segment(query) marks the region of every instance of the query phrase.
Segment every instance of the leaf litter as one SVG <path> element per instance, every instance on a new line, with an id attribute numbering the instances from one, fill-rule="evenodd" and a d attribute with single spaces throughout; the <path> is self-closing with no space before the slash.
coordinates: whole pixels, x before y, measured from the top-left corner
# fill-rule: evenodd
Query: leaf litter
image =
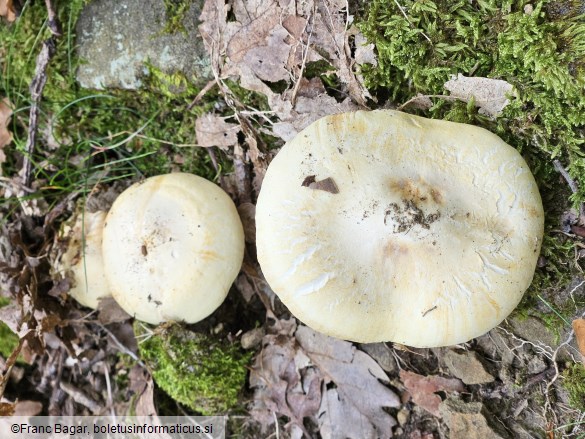
<path id="1" fill-rule="evenodd" d="M 442 393 L 453 394 L 467 391 L 459 380 L 431 374 L 438 360 L 431 354 L 422 361 L 415 351 L 388 348 L 402 369 L 399 378 L 388 376 L 371 357 L 348 342 L 321 335 L 290 318 L 264 280 L 252 249 L 255 238 L 254 201 L 273 153 L 259 134 L 269 134 L 286 142 L 306 126 L 324 115 L 367 107 L 372 98 L 364 86 L 357 67 L 364 64 L 377 64 L 375 51 L 353 26 L 346 2 L 333 0 L 297 2 L 283 0 L 270 2 L 206 0 L 202 15 L 201 33 L 211 56 L 216 84 L 233 114 L 228 119 L 209 112 L 194 122 L 199 146 L 219 148 L 234 160 L 235 174 L 220 176 L 222 186 L 237 200 L 249 245 L 236 286 L 248 305 L 258 298 L 266 309 L 267 329 L 251 369 L 249 383 L 254 392 L 250 413 L 266 430 L 283 421 L 291 437 L 391 437 L 394 431 L 417 437 L 435 437 L 412 420 L 397 427 L 394 415 L 401 404 L 406 411 L 413 403 L 437 417 Z M 136 357 L 136 344 L 127 315 L 105 300 L 97 312 L 88 314 L 65 302 L 67 285 L 52 285 L 43 273 L 46 267 L 47 236 L 52 236 L 52 224 L 63 212 L 52 210 L 41 228 L 24 217 L 18 230 L 1 223 L 0 256 L 3 295 L 14 297 L 17 303 L 2 316 L 22 338 L 16 351 L 4 364 L 3 387 L 10 378 L 10 368 L 15 371 L 18 354 L 39 364 L 39 390 L 49 396 L 49 414 L 87 414 L 112 410 L 117 413 L 156 413 L 153 378 L 138 364 L 131 367 L 111 359 L 121 352 Z M 507 103 L 511 85 L 487 78 L 466 78 L 459 76 L 445 85 L 454 98 L 472 102 L 494 118 Z M 235 79 L 242 87 L 265 96 L 270 111 L 261 112 L 241 104 L 225 83 Z M 326 75 L 334 75 L 339 84 L 336 94 L 319 76 L 304 77 L 310 63 L 329 66 Z M 105 386 L 110 374 L 128 375 L 130 384 L 125 390 Z M 8 139 L 9 110 L 0 108 L 0 139 Z M 429 98 L 421 95 L 415 103 L 425 108 L 432 104 Z M 22 409 L 31 413 L 38 410 L 38 402 L 30 401 Z M 124 402 L 112 402 L 111 392 L 124 393 Z M 19 409 L 12 401 L 2 408 L 3 413 Z M 406 388 L 402 403 L 392 388 Z M 429 377 L 407 370 L 429 371 Z M 59 385 L 62 381 L 75 383 L 71 386 Z M 584 339 L 575 328 L 577 339 Z M 38 211 L 40 219 L 47 211 Z M 133 407 L 126 401 L 135 400 Z"/>
<path id="2" fill-rule="evenodd" d="M 255 396 L 251 413 L 265 428 L 273 424 L 276 416 L 285 416 L 290 420 L 289 429 L 294 425 L 302 430 L 309 437 L 313 437 L 308 430 L 309 426 L 317 426 L 322 438 L 335 438 L 342 437 L 360 439 L 392 436 L 392 428 L 397 422 L 384 408 L 394 408 L 400 405 L 399 397 L 387 386 L 389 378 L 377 363 L 368 355 L 354 347 L 351 343 L 320 334 L 305 326 L 297 326 L 292 320 L 277 320 L 264 337 L 260 353 L 256 357 L 250 373 L 250 386 L 255 389 Z"/>

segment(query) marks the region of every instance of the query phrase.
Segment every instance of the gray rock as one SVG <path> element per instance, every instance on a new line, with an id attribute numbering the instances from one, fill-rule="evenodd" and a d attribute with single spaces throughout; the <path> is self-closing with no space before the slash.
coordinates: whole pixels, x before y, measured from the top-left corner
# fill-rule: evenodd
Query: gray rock
<path id="1" fill-rule="evenodd" d="M 449 428 L 449 439 L 507 439 L 508 437 L 505 432 L 499 432 L 489 425 L 485 415 L 486 413 L 482 404 L 478 402 L 472 403 L 465 403 L 459 400 L 449 398 L 442 402 L 439 408 L 440 413 Z"/>
<path id="2" fill-rule="evenodd" d="M 445 353 L 444 359 L 445 363 L 453 375 L 461 380 L 466 384 L 480 384 L 492 382 L 494 381 L 494 377 L 487 372 L 477 356 L 476 352 L 466 351 L 460 353 L 450 350 Z"/>
<path id="3" fill-rule="evenodd" d="M 82 87 L 96 89 L 114 88 L 137 89 L 142 85 L 142 79 L 149 74 L 148 64 L 167 74 L 181 72 L 190 80 L 203 81 L 211 78 L 210 60 L 207 56 L 197 28 L 202 0 L 194 0 L 192 6 L 183 18 L 182 24 L 184 29 L 171 33 L 165 32 L 166 16 L 164 0 L 94 0 L 84 8 L 77 23 L 77 35 L 78 55 L 82 61 L 77 73 L 77 79 Z"/>
<path id="4" fill-rule="evenodd" d="M 546 326 L 540 319 L 533 317 L 521 318 L 517 317 L 513 317 L 508 319 L 507 327 L 517 336 L 534 344 L 537 347 L 534 349 L 542 349 L 551 353 L 559 347 L 560 343 L 566 339 L 570 328 L 568 328 L 558 337 L 553 331 L 549 330 Z M 560 349 L 557 360 L 562 361 L 569 361 L 578 358 L 578 350 L 573 339 L 572 343 Z"/>

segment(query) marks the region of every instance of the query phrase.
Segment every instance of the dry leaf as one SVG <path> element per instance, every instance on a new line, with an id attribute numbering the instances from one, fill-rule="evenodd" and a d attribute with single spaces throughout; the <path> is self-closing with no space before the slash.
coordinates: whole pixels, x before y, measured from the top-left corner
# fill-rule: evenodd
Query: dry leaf
<path id="1" fill-rule="evenodd" d="M 384 437 L 392 437 L 392 428 L 397 422 L 382 407 L 398 407 L 400 403 L 398 396 L 382 383 L 390 380 L 378 364 L 367 354 L 355 348 L 351 343 L 323 335 L 305 326 L 300 326 L 295 335 L 297 340 L 310 359 L 326 377 L 325 384 L 333 382 L 333 386 L 323 387 L 323 397 L 319 411 L 319 420 L 322 438 L 336 438 L 340 437 L 360 439 Z"/>
<path id="2" fill-rule="evenodd" d="M 310 0 L 301 4 L 293 2 L 282 2 L 234 1 L 232 10 L 235 20 L 227 22 L 227 10 L 224 3 L 217 0 L 207 0 L 201 16 L 202 24 L 199 28 L 219 78 L 239 76 L 241 87 L 264 94 L 273 113 L 280 120 L 272 127 L 273 134 L 287 140 L 313 121 L 325 115 L 364 107 L 366 98 L 371 97 L 353 70 L 349 39 L 356 31 L 347 31 L 352 19 L 347 13 L 345 2 L 328 0 L 318 3 Z M 324 60 L 328 62 L 347 89 L 348 94 L 359 106 L 355 104 L 348 98 L 339 104 L 333 97 L 325 95 L 322 83 L 320 93 L 302 93 L 308 82 L 302 75 L 307 63 Z M 283 81 L 290 86 L 283 94 L 272 92 L 269 83 Z M 360 40 L 362 59 L 368 58 L 368 47 Z M 316 82 L 321 80 L 313 79 L 312 83 L 313 89 Z"/>
<path id="3" fill-rule="evenodd" d="M 16 19 L 16 10 L 13 3 L 13 0 L 0 0 L 0 17 L 4 17 L 8 22 L 14 22 Z"/>
<path id="4" fill-rule="evenodd" d="M 225 122 L 224 118 L 207 113 L 197 119 L 195 125 L 197 141 L 198 145 L 204 147 L 211 147 L 216 146 L 224 150 L 227 150 L 238 142 L 237 134 L 240 132 L 240 125 Z"/>
<path id="5" fill-rule="evenodd" d="M 410 394 L 414 403 L 423 408 L 435 416 L 440 416 L 439 410 L 439 406 L 442 401 L 441 397 L 435 393 L 440 391 L 447 392 L 465 392 L 465 387 L 459 379 L 451 378 L 445 378 L 437 376 L 424 376 L 405 370 L 400 370 L 400 377 L 406 389 Z"/>
<path id="6" fill-rule="evenodd" d="M 14 408 L 14 412 L 13 416 L 23 416 L 27 417 L 39 415 L 43 409 L 43 405 L 41 402 L 37 401 L 23 400 L 25 401 L 17 401 Z"/>
<path id="7" fill-rule="evenodd" d="M 121 308 L 119 304 L 111 297 L 104 297 L 99 300 L 97 309 L 98 313 L 98 318 L 101 323 L 105 325 L 118 322 L 122 322 L 127 320 L 131 318 L 131 316 Z"/>
<path id="8" fill-rule="evenodd" d="M 0 402 L 0 416 L 4 417 L 7 416 L 13 416 L 15 411 L 16 405 L 17 404 L 6 402 Z"/>
<path id="9" fill-rule="evenodd" d="M 374 47 L 375 47 L 373 43 L 368 43 L 366 39 L 361 32 L 353 30 L 356 32 L 355 37 L 355 62 L 360 65 L 366 64 L 370 64 L 377 67 L 377 59 L 376 55 L 374 51 Z"/>
<path id="10" fill-rule="evenodd" d="M 467 101 L 473 98 L 476 106 L 480 108 L 479 112 L 493 118 L 499 115 L 502 111 L 510 102 L 508 97 L 513 93 L 513 86 L 504 80 L 480 77 L 468 77 L 458 74 L 457 77 L 454 76 L 444 84 L 445 89 L 451 92 L 451 96 Z"/>
<path id="11" fill-rule="evenodd" d="M 10 122 L 13 111 L 12 110 L 13 107 L 8 98 L 3 98 L 5 99 L 0 100 L 0 165 L 6 161 L 6 156 L 3 150 L 5 146 L 11 143 L 12 139 L 12 133 L 8 130 L 8 126 Z M 0 1 L 0 16 L 1 14 L 1 0 Z"/>
<path id="12" fill-rule="evenodd" d="M 270 334 L 265 335 L 263 339 L 263 348 L 257 356 L 251 369 L 250 378 L 250 387 L 255 389 L 253 406 L 249 413 L 265 428 L 274 423 L 274 414 L 287 416 L 293 423 L 310 437 L 304 426 L 303 418 L 308 417 L 316 417 L 321 400 L 321 385 L 323 378 L 317 370 L 309 367 L 309 359 L 299 347 L 292 335 L 296 326 L 293 318 L 289 320 L 277 320 L 273 326 L 269 328 Z"/>
<path id="13" fill-rule="evenodd" d="M 239 205 L 237 209 L 244 229 L 245 241 L 254 244 L 256 241 L 255 210 L 256 209 L 254 204 L 246 202 Z"/>
<path id="14" fill-rule="evenodd" d="M 577 343 L 578 347 L 582 357 L 582 361 L 585 366 L 585 319 L 580 318 L 573 320 L 572 325 Z"/>

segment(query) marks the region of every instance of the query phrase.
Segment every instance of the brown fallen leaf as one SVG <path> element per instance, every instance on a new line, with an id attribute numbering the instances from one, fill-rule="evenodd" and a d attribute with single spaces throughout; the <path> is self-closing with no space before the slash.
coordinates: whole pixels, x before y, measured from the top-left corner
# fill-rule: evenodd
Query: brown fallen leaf
<path id="1" fill-rule="evenodd" d="M 4 17 L 8 22 L 14 22 L 16 19 L 17 13 L 14 5 L 13 0 L 0 0 L 0 17 Z"/>
<path id="2" fill-rule="evenodd" d="M 573 320 L 572 325 L 579 350 L 581 355 L 581 359 L 585 366 L 585 319 L 580 318 Z"/>
<path id="3" fill-rule="evenodd" d="M 15 411 L 16 405 L 15 403 L 5 402 L 0 402 L 0 416 L 4 417 L 7 416 L 13 416 Z"/>
<path id="4" fill-rule="evenodd" d="M 505 81 L 496 79 L 480 77 L 468 77 L 458 74 L 457 77 L 454 76 L 444 84 L 445 89 L 451 92 L 451 96 L 457 98 L 468 101 L 473 98 L 476 106 L 480 108 L 479 112 L 493 118 L 499 115 L 502 111 L 510 102 L 508 97 L 513 93 L 513 86 Z"/>
<path id="5" fill-rule="evenodd" d="M 0 164 L 6 162 L 6 156 L 3 150 L 5 146 L 11 143 L 13 137 L 11 132 L 8 129 L 11 118 L 13 111 L 13 107 L 8 98 L 3 98 L 5 99 L 0 100 Z M 0 13 L 1 11 L 1 0 L 0 1 Z"/>
<path id="6" fill-rule="evenodd" d="M 352 18 L 347 12 L 345 2 L 329 0 L 319 1 L 310 0 L 298 5 L 294 2 L 244 0 L 235 0 L 232 4 L 232 20 L 227 22 L 227 7 L 224 2 L 216 0 L 206 0 L 201 17 L 200 31 L 219 79 L 238 76 L 242 87 L 265 95 L 273 115 L 279 120 L 271 126 L 272 133 L 281 138 L 288 140 L 311 122 L 327 114 L 349 111 L 365 107 L 366 99 L 371 98 L 361 80 L 354 71 L 355 61 L 351 58 L 350 37 L 354 38 L 355 30 L 349 31 Z M 339 104 L 334 97 L 324 94 L 325 89 L 321 83 L 322 94 L 302 93 L 308 82 L 302 75 L 308 63 L 324 61 L 329 64 L 344 86 L 349 97 Z M 368 47 L 359 39 L 362 62 L 373 62 Z M 269 83 L 283 81 L 290 87 L 283 93 L 273 92 Z M 321 80 L 313 77 L 311 87 Z"/>
<path id="7" fill-rule="evenodd" d="M 357 349 L 349 342 L 333 338 L 319 333 L 305 326 L 300 326 L 295 333 L 295 337 L 312 362 L 316 365 L 325 377 L 323 396 L 319 410 L 320 433 L 323 438 L 341 438 L 362 439 L 383 437 L 387 438 L 392 436 L 392 428 L 396 423 L 395 419 L 385 411 L 383 407 L 398 407 L 400 403 L 398 396 L 382 383 L 390 381 L 388 377 L 378 364 L 367 354 Z"/>
<path id="8" fill-rule="evenodd" d="M 577 225 L 572 225 L 570 228 L 572 233 L 581 237 L 585 237 L 585 227 Z"/>
<path id="9" fill-rule="evenodd" d="M 254 419 L 261 423 L 264 429 L 274 423 L 275 415 L 288 417 L 294 425 L 304 432 L 307 437 L 311 437 L 304 427 L 304 418 L 312 417 L 315 422 L 321 400 L 321 385 L 323 378 L 321 374 L 313 368 L 308 367 L 309 362 L 307 357 L 297 343 L 293 335 L 296 325 L 294 319 L 288 320 L 277 320 L 274 325 L 268 328 L 271 333 L 264 336 L 262 349 L 256 357 L 250 373 L 250 387 L 255 389 L 253 405 L 250 412 Z"/>
<path id="10" fill-rule="evenodd" d="M 339 189 L 333 178 L 328 177 L 319 181 L 317 181 L 314 175 L 312 175 L 305 178 L 302 183 L 302 187 L 307 187 L 311 189 L 318 190 L 322 190 L 334 194 L 339 194 Z"/>
<path id="11" fill-rule="evenodd" d="M 100 322 L 104 325 L 106 325 L 118 322 L 123 322 L 131 318 L 131 316 L 123 310 L 117 302 L 111 297 L 106 297 L 99 300 L 97 309 L 98 313 L 98 318 Z"/>
<path id="12" fill-rule="evenodd" d="M 449 392 L 465 392 L 465 385 L 459 379 L 451 378 L 446 378 L 438 376 L 424 376 L 405 370 L 400 370 L 400 377 L 405 387 L 410 394 L 414 403 L 423 408 L 435 416 L 440 417 L 439 406 L 442 401 L 441 397 L 435 393 L 440 391 Z"/>
<path id="13" fill-rule="evenodd" d="M 240 126 L 236 124 L 227 123 L 223 117 L 217 116 L 209 113 L 197 118 L 195 124 L 196 136 L 198 145 L 204 147 L 211 147 L 216 146 L 223 150 L 227 150 L 238 142 L 237 134 L 240 132 Z"/>
<path id="14" fill-rule="evenodd" d="M 24 401 L 17 401 L 14 408 L 14 412 L 13 416 L 23 416 L 27 417 L 39 415 L 43 409 L 43 404 L 38 401 L 22 400 Z"/>
<path id="15" fill-rule="evenodd" d="M 245 240 L 249 243 L 255 243 L 256 241 L 255 211 L 256 209 L 254 204 L 247 202 L 240 204 L 237 208 L 244 230 Z"/>

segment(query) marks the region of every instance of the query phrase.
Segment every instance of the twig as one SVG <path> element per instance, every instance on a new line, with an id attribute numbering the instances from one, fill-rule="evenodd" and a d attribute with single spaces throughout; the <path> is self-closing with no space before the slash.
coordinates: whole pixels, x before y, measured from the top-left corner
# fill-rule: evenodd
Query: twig
<path id="1" fill-rule="evenodd" d="M 109 368 L 106 362 L 102 362 L 106 384 L 108 399 L 108 406 L 109 406 L 112 418 L 114 419 L 116 418 L 115 409 L 114 411 L 112 392 L 110 377 Z"/>
<path id="2" fill-rule="evenodd" d="M 55 52 L 55 43 L 53 37 L 44 42 L 36 61 L 36 66 L 35 75 L 30 86 L 31 100 L 32 100 L 30 109 L 28 133 L 22 171 L 21 169 L 23 185 L 30 188 L 32 167 L 31 162 L 31 157 L 33 153 L 36 142 L 38 124 L 39 108 L 39 104 L 45 84 L 47 80 L 46 70 L 50 60 Z"/>
<path id="3" fill-rule="evenodd" d="M 103 408 L 94 400 L 88 396 L 82 391 L 74 386 L 66 382 L 62 381 L 59 383 L 59 387 L 66 393 L 76 402 L 82 405 L 91 410 L 92 414 L 98 414 Z"/>
<path id="4" fill-rule="evenodd" d="M 310 49 L 310 44 L 313 32 L 313 26 L 311 26 L 307 39 L 307 43 L 304 52 L 298 78 L 293 89 L 291 97 L 291 103 L 294 109 L 296 101 L 297 94 L 303 77 L 303 73 L 306 66 L 306 62 Z M 315 5 L 314 4 L 312 14 L 308 17 L 307 22 L 305 28 L 303 31 L 303 34 L 309 25 L 314 14 Z M 303 47 L 302 40 L 301 41 L 301 47 Z"/>
<path id="5" fill-rule="evenodd" d="M 141 366 L 146 369 L 146 366 L 137 355 L 122 343 L 118 339 L 114 334 L 103 325 L 99 324 L 100 328 L 106 332 L 112 340 L 117 346 L 121 352 L 127 354 Z"/>
<path id="6" fill-rule="evenodd" d="M 400 111 L 407 106 L 412 103 L 422 99 L 425 98 L 440 98 L 448 100 L 454 101 L 458 100 L 464 102 L 468 102 L 465 99 L 453 96 L 447 95 L 417 95 L 402 104 L 396 109 Z"/>
<path id="7" fill-rule="evenodd" d="M 62 32 L 60 24 L 56 13 L 52 4 L 51 0 L 45 0 L 45 2 L 48 14 L 48 26 L 51 32 L 54 36 L 58 37 L 62 36 Z"/>
<path id="8" fill-rule="evenodd" d="M 213 79 L 206 84 L 196 96 L 192 102 L 188 105 L 187 110 L 191 110 L 205 95 L 205 94 L 217 84 L 217 80 Z"/>
<path id="9" fill-rule="evenodd" d="M 31 104 L 29 116 L 29 122 L 28 133 L 21 175 L 22 180 L 25 187 L 30 187 L 32 166 L 31 158 L 35 147 L 38 127 L 39 105 L 47 79 L 46 71 L 49 63 L 56 50 L 56 38 L 62 35 L 58 19 L 51 0 L 45 0 L 48 17 L 48 26 L 53 36 L 44 42 L 36 61 L 35 75 L 29 87 L 31 95 Z"/>

